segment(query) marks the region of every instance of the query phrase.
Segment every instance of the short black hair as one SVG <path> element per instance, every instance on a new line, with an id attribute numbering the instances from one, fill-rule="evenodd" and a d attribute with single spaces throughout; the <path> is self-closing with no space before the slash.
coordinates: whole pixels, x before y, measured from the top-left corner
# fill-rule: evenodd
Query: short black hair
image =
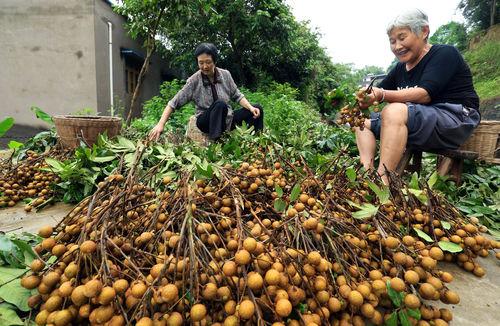
<path id="1" fill-rule="evenodd" d="M 202 54 L 206 54 L 211 56 L 213 61 L 216 62 L 217 60 L 218 55 L 218 51 L 214 44 L 210 43 L 200 43 L 196 48 L 194 52 L 195 59 L 196 58 Z"/>

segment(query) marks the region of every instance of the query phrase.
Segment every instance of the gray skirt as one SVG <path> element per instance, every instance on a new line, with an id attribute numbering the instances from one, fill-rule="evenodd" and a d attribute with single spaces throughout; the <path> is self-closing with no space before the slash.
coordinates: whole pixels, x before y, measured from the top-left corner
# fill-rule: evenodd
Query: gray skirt
<path id="1" fill-rule="evenodd" d="M 478 111 L 474 109 L 465 107 L 460 104 L 444 103 L 440 103 L 429 105 L 417 104 L 408 102 L 408 117 L 407 124 L 408 132 L 407 147 L 417 148 L 423 150 L 456 149 L 466 141 L 480 122 L 480 115 Z M 379 139 L 382 122 L 382 118 L 380 113 L 371 113 L 371 130 L 377 139 Z"/>

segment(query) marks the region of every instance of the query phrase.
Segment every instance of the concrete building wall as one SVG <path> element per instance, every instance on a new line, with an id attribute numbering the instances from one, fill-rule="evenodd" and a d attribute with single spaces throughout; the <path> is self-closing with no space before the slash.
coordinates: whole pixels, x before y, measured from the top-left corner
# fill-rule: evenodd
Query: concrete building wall
<path id="1" fill-rule="evenodd" d="M 21 0 L 0 0 L 0 100 L 0 119 L 10 115 L 16 120 L 16 124 L 39 126 L 43 125 L 30 110 L 31 105 L 38 106 L 50 114 L 69 114 L 87 107 L 93 108 L 97 107 L 94 26 L 94 0 Z"/>
<path id="2" fill-rule="evenodd" d="M 125 70 L 126 68 L 126 58 L 120 54 L 120 49 L 130 49 L 141 55 L 145 59 L 146 53 L 141 47 L 143 40 L 134 40 L 127 34 L 124 17 L 114 13 L 111 7 L 107 1 L 96 0 L 95 5 L 95 52 L 97 72 L 97 91 L 98 111 L 102 114 L 109 114 L 110 104 L 110 91 L 109 71 L 108 22 L 112 22 L 113 72 L 113 81 L 114 107 L 120 111 L 128 112 L 129 104 L 133 93 L 127 93 Z M 160 86 L 163 80 L 162 76 L 174 73 L 168 67 L 168 62 L 155 54 L 152 58 L 148 72 L 143 82 L 139 98 L 136 104 L 142 106 L 143 102 L 158 94 Z"/>

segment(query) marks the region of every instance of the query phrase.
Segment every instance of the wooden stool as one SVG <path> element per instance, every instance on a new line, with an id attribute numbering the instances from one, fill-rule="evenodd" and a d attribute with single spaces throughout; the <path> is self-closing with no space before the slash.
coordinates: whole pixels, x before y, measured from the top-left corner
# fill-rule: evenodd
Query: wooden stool
<path id="1" fill-rule="evenodd" d="M 455 181 L 457 185 L 460 185 L 464 159 L 474 160 L 478 158 L 478 153 L 476 152 L 461 150 L 438 150 L 434 151 L 427 151 L 438 155 L 436 170 L 440 176 L 449 175 L 451 180 Z M 419 173 L 421 169 L 422 151 L 415 149 L 406 149 L 395 171 L 400 175 L 406 170 L 412 173 L 417 172 Z"/>

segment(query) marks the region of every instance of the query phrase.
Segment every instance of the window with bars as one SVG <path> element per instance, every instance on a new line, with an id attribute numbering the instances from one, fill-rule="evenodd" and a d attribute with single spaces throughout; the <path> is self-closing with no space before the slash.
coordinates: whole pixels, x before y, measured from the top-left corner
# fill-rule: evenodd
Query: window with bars
<path id="1" fill-rule="evenodd" d="M 127 93 L 132 94 L 133 94 L 134 91 L 138 81 L 139 71 L 139 70 L 133 67 L 127 66 L 126 65 L 125 72 L 125 77 L 126 89 Z"/>

